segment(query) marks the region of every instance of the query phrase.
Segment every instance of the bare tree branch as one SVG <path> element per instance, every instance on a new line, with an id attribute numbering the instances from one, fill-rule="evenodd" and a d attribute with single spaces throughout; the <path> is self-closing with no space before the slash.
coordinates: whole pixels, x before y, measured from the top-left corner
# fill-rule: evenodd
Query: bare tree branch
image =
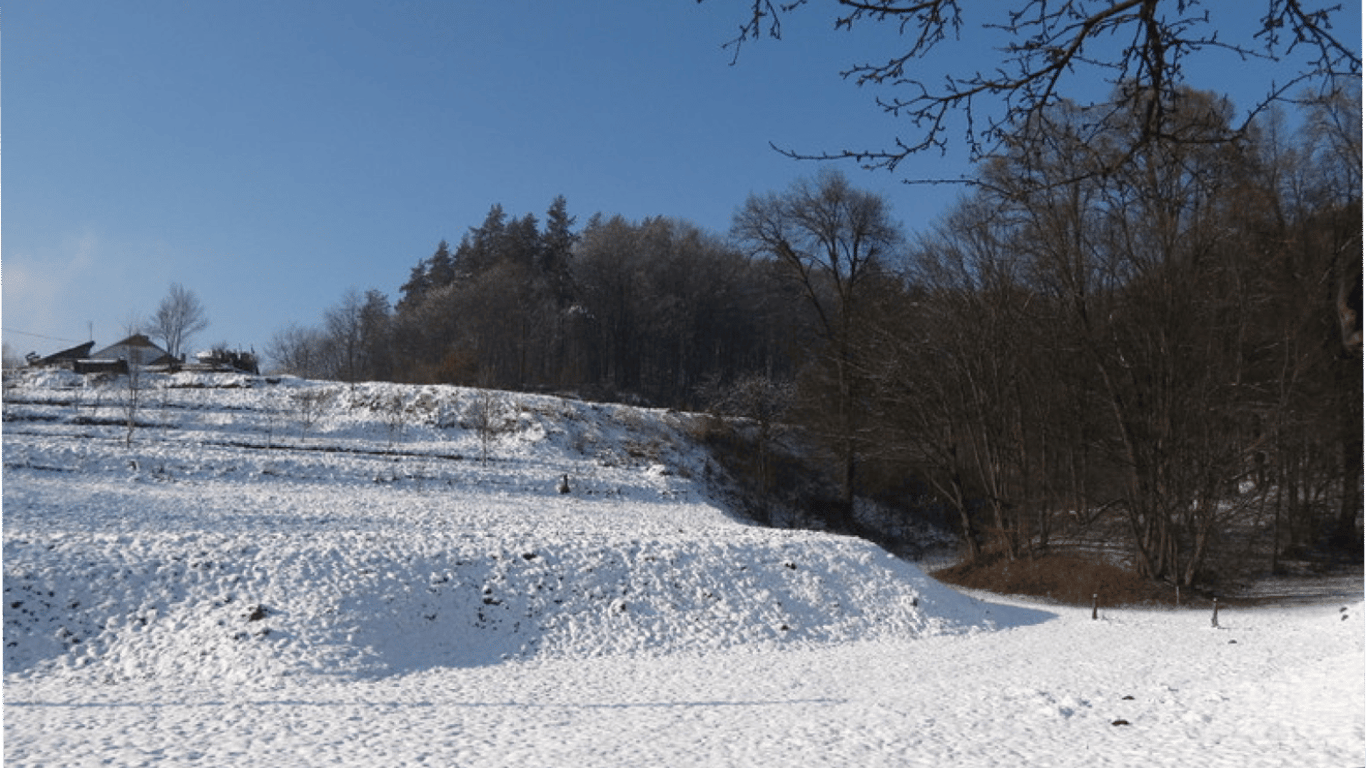
<path id="1" fill-rule="evenodd" d="M 906 158 L 933 148 L 945 153 L 954 142 L 948 134 L 956 117 L 964 123 L 962 142 L 975 162 L 1001 151 L 1007 139 L 1029 141 L 1038 116 L 1063 102 L 1089 76 L 1097 73 L 1112 91 L 1100 101 L 1080 104 L 1142 117 L 1132 141 L 1135 149 L 1152 142 L 1180 140 L 1166 125 L 1183 90 L 1191 87 L 1184 72 L 1187 61 L 1197 54 L 1220 51 L 1245 61 L 1285 62 L 1306 52 L 1310 55 L 1285 81 L 1268 83 L 1267 91 L 1219 141 L 1241 140 L 1255 117 L 1317 82 L 1321 94 L 1337 90 L 1340 79 L 1361 75 L 1361 55 L 1332 34 L 1332 21 L 1343 10 L 1341 5 L 1310 9 L 1302 0 L 1269 0 L 1258 31 L 1246 40 L 1222 39 L 1202 0 L 1022 0 L 977 11 L 979 28 L 1003 33 L 1011 39 L 999 48 L 994 63 L 982 70 L 952 72 L 933 82 L 913 70 L 937 48 L 960 41 L 965 18 L 957 0 L 838 0 L 834 28 L 852 30 L 856 24 L 893 22 L 906 41 L 901 53 L 881 63 L 858 63 L 840 73 L 857 85 L 887 89 L 874 100 L 881 111 L 909 122 L 911 130 L 887 148 L 813 153 L 776 147 L 777 151 L 796 159 L 853 160 L 868 168 L 895 170 Z M 765 37 L 782 39 L 782 18 L 810 1 L 753 0 L 738 36 L 725 45 L 738 61 L 741 45 Z"/>
<path id="2" fill-rule="evenodd" d="M 180 359 L 184 353 L 184 348 L 194 335 L 208 327 L 209 323 L 204 307 L 195 294 L 178 283 L 173 283 L 152 317 L 149 328 L 150 334 L 165 341 L 167 351 L 171 356 Z"/>

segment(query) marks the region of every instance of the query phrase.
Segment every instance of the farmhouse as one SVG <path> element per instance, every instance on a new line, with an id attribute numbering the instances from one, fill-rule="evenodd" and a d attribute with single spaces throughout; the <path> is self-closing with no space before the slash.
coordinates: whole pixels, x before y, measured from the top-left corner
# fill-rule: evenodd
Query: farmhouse
<path id="1" fill-rule="evenodd" d="M 58 367 L 81 373 L 126 373 L 130 364 L 141 368 L 178 365 L 179 361 L 172 357 L 143 334 L 135 334 L 98 351 L 92 352 L 95 342 L 91 341 L 46 356 L 30 353 L 25 357 L 29 367 Z"/>
<path id="2" fill-rule="evenodd" d="M 98 361 L 123 361 L 127 364 L 144 368 L 154 366 L 167 366 L 179 364 L 180 361 L 170 355 L 154 343 L 144 334 L 135 334 L 94 353 L 88 359 Z"/>
<path id="3" fill-rule="evenodd" d="M 90 357 L 90 353 L 94 345 L 93 340 L 77 346 L 45 356 L 40 356 L 35 352 L 31 352 L 26 355 L 26 361 L 30 367 L 57 367 L 72 368 L 76 361 Z"/>
<path id="4" fill-rule="evenodd" d="M 94 341 L 44 356 L 32 352 L 25 356 L 29 367 L 60 367 L 80 373 L 126 373 L 130 364 L 139 368 L 159 368 L 171 370 L 230 371 L 259 374 L 259 364 L 254 352 L 234 351 L 220 347 L 196 354 L 194 362 L 187 365 L 184 360 L 175 358 L 157 345 L 146 334 L 134 334 L 116 343 L 92 353 Z"/>

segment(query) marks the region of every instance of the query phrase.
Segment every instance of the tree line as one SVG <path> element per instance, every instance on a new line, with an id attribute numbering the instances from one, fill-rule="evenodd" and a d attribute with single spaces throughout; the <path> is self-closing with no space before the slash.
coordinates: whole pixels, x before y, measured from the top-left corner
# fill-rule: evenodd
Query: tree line
<path id="1" fill-rule="evenodd" d="M 743 202 L 724 236 L 666 216 L 633 221 L 597 213 L 578 229 L 563 197 L 553 200 L 543 220 L 494 207 L 452 247 L 445 241 L 413 267 L 394 304 L 380 291 L 350 292 L 315 326 L 293 326 L 278 333 L 267 352 L 280 369 L 304 376 L 549 391 L 691 409 L 708 408 L 794 426 L 824 447 L 839 496 L 825 522 L 838 530 L 859 531 L 853 500 L 893 476 L 914 476 L 953 517 L 969 559 L 988 551 L 1026 557 L 1083 527 L 1110 526 L 1122 536 L 1140 574 L 1185 585 L 1195 584 L 1251 537 L 1274 557 L 1293 548 L 1360 545 L 1355 523 L 1361 509 L 1361 150 L 1359 89 L 1311 102 L 1294 132 L 1277 113 L 1234 131 L 1229 102 L 1209 93 L 1183 88 L 1165 103 L 1162 141 L 1138 141 L 1151 127 L 1142 111 L 1059 102 L 1032 114 L 979 168 L 970 188 L 931 232 L 905 233 L 884 198 L 855 188 L 843 174 L 827 171 Z"/>
<path id="2" fill-rule="evenodd" d="M 294 326 L 277 333 L 268 350 L 281 371 L 347 381 L 384 380 L 412 383 L 445 383 L 515 390 L 571 392 L 585 397 L 697 408 L 703 383 L 752 371 L 788 379 L 812 323 L 792 300 L 794 287 L 782 280 L 775 264 L 749 258 L 727 239 L 680 220 L 660 216 L 633 223 L 619 216 L 595 215 L 579 230 L 562 196 L 551 203 L 543 224 L 531 213 L 514 218 L 497 205 L 452 248 L 446 240 L 413 267 L 394 304 L 381 291 L 350 292 L 313 327 Z"/>
<path id="3" fill-rule="evenodd" d="M 880 391 L 897 394 L 875 423 L 899 429 L 906 437 L 886 441 L 913 452 L 942 496 L 958 509 L 970 555 L 990 544 L 1013 558 L 1047 545 L 1058 522 L 1090 523 L 1103 513 L 1126 536 L 1137 572 L 1186 586 L 1202 581 L 1211 562 L 1250 550 L 1251 544 L 1232 535 L 1256 532 L 1273 561 L 1284 550 L 1332 544 L 1359 554 L 1362 450 L 1360 105 L 1343 97 L 1314 105 L 1297 137 L 1272 119 L 1233 143 L 1215 140 L 1227 131 L 1232 108 L 1211 94 L 1187 90 L 1169 108 L 1170 141 L 1145 143 L 1122 165 L 1112 154 L 1131 150 L 1142 119 L 1063 104 L 1038 116 L 1032 134 L 1046 139 L 1011 146 L 984 166 L 980 188 L 913 248 L 911 295 L 868 366 Z"/>

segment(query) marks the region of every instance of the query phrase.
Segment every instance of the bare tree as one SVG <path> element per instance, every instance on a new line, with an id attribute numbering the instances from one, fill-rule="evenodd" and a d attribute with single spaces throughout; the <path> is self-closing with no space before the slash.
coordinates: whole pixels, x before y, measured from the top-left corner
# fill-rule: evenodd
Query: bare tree
<path id="1" fill-rule="evenodd" d="M 350 288 L 344 295 L 339 304 L 323 313 L 326 332 L 339 355 L 340 366 L 336 374 L 343 381 L 354 383 L 359 380 L 363 367 L 363 339 L 365 302 L 358 289 Z"/>
<path id="2" fill-rule="evenodd" d="M 378 380 L 390 377 L 392 357 L 390 348 L 393 340 L 392 317 L 388 299 L 382 292 L 372 289 L 361 293 L 358 289 L 349 288 L 338 303 L 324 312 L 322 327 L 308 345 L 326 354 L 313 356 L 323 363 L 319 375 L 352 383 L 364 380 Z M 290 336 L 297 342 L 303 340 L 296 328 L 279 340 L 284 347 L 291 347 Z"/>
<path id="3" fill-rule="evenodd" d="M 903 424 L 904 436 L 940 497 L 957 510 L 965 534 L 983 524 L 1012 560 L 1029 544 L 1027 509 L 1045 510 L 1039 480 L 1042 449 L 1039 426 L 1045 399 L 1038 386 L 1041 375 L 1035 363 L 1047 334 L 1036 333 L 1030 307 L 1037 304 L 1021 277 L 1022 261 L 1003 235 L 1010 233 L 1010 218 L 997 206 L 979 197 L 963 200 L 933 235 L 923 236 L 912 255 L 909 276 L 918 294 L 914 306 L 900 310 L 907 317 L 881 341 L 882 388 L 896 395 L 889 409 L 912 413 L 889 413 L 880 419 L 890 425 Z M 990 520 L 971 520 L 967 494 L 970 490 Z M 975 557 L 977 541 L 966 540 L 968 558 Z M 1046 519 L 1040 516 L 1038 530 L 1047 531 Z"/>
<path id="4" fill-rule="evenodd" d="M 834 378 L 835 410 L 832 434 L 842 468 L 841 484 L 847 513 L 852 515 L 856 459 L 856 442 L 859 418 L 856 358 L 860 331 L 857 324 L 865 297 L 883 265 L 903 239 L 900 229 L 893 221 L 885 198 L 853 188 L 841 173 L 826 170 L 812 179 L 801 179 L 785 192 L 750 197 L 735 216 L 731 233 L 754 252 L 770 256 L 782 263 L 798 285 L 816 316 Z"/>
<path id="5" fill-rule="evenodd" d="M 300 437 L 304 439 L 320 419 L 325 411 L 332 406 L 337 397 L 337 390 L 327 387 L 308 387 L 292 394 L 290 399 L 294 407 L 294 413 L 300 428 Z"/>
<path id="6" fill-rule="evenodd" d="M 207 328 L 209 323 L 204 307 L 195 294 L 178 283 L 172 283 L 166 297 L 161 301 L 148 326 L 148 330 L 151 335 L 164 341 L 168 353 L 177 360 L 182 359 L 184 348 L 195 334 Z"/>
<path id="7" fill-rule="evenodd" d="M 332 377 L 338 368 L 335 346 L 330 336 L 318 328 L 291 324 L 275 333 L 266 348 L 266 354 L 271 362 L 269 370 L 279 373 L 286 373 L 305 378 L 318 379 Z"/>
<path id="8" fill-rule="evenodd" d="M 1286 77 L 1268 85 L 1264 96 L 1247 111 L 1242 121 L 1205 140 L 1229 141 L 1243 136 L 1257 116 L 1275 101 L 1296 97 L 1311 84 L 1329 94 L 1344 80 L 1360 79 L 1361 55 L 1332 34 L 1333 21 L 1345 12 L 1342 5 L 1311 7 L 1302 0 L 1269 0 L 1255 32 L 1243 39 L 1222 34 L 1219 13 L 1248 13 L 1243 4 L 1174 0 L 1029 0 L 976 4 L 965 13 L 957 0 L 839 0 L 835 23 L 837 30 L 881 22 L 894 26 L 905 42 L 900 52 L 881 62 L 854 63 L 841 74 L 859 85 L 882 89 L 875 104 L 884 112 L 908 120 L 911 132 L 888 149 L 848 151 L 813 155 L 784 150 L 794 158 L 852 158 L 868 166 L 895 169 L 906 157 L 930 149 L 948 150 L 951 131 L 961 127 L 963 140 L 974 161 L 996 153 L 1009 137 L 1019 139 L 1042 114 L 1097 84 L 1109 84 L 1111 95 L 1084 106 L 1094 112 L 1135 114 L 1140 120 L 1127 145 L 1113 155 L 1111 171 L 1128 162 L 1145 144 L 1176 141 L 1171 121 L 1192 60 L 1211 60 L 1216 53 L 1232 64 L 1249 60 L 1277 62 L 1298 58 Z M 751 0 L 737 37 L 728 44 L 737 59 L 742 45 L 766 37 L 781 39 L 784 15 L 811 4 L 810 0 Z M 971 63 L 941 74 L 927 61 L 941 48 L 964 45 L 962 34 L 969 25 L 983 30 L 973 43 L 995 56 L 960 58 Z M 1224 6 L 1213 13 L 1206 5 Z"/>
<path id="9" fill-rule="evenodd" d="M 768 503 L 776 479 L 773 456 L 775 439 L 783 432 L 782 419 L 786 416 L 793 399 L 793 387 L 791 383 L 755 373 L 742 375 L 724 386 L 717 380 L 709 381 L 701 387 L 705 399 L 709 401 L 711 410 L 720 414 L 752 419 L 757 427 L 754 456 L 754 475 L 758 489 L 758 502 L 767 522 L 773 523 Z"/>
<path id="10" fill-rule="evenodd" d="M 131 447 L 141 406 L 142 394 L 145 384 L 145 376 L 144 365 L 150 360 L 144 360 L 139 348 L 131 345 L 123 362 L 126 368 L 123 408 L 126 423 L 125 446 Z M 131 315 L 125 323 L 125 334 L 127 339 L 132 339 L 141 333 L 142 321 L 135 315 Z"/>
<path id="11" fill-rule="evenodd" d="M 513 422 L 509 411 L 510 405 L 504 393 L 487 388 L 480 388 L 471 391 L 472 397 L 465 410 L 466 421 L 476 432 L 479 438 L 481 447 L 481 464 L 487 464 L 497 437 L 510 429 Z M 482 378 L 490 378 L 487 372 Z"/>
<path id="12" fill-rule="evenodd" d="M 1360 202 L 1363 163 L 1361 86 L 1358 80 L 1354 87 L 1343 89 L 1311 102 L 1308 109 L 1303 143 L 1319 178 L 1312 186 L 1314 197 L 1347 210 Z M 1350 356 L 1359 357 L 1362 352 L 1362 281 L 1361 241 L 1359 236 L 1336 244 L 1333 265 L 1337 285 L 1334 300 L 1344 350 Z"/>
<path id="13" fill-rule="evenodd" d="M 1076 351 L 1063 358 L 1091 369 L 1095 411 L 1105 414 L 1098 448 L 1112 469 L 1110 487 L 1130 531 L 1135 564 L 1139 574 L 1191 586 L 1237 507 L 1233 492 L 1253 438 L 1245 431 L 1239 403 L 1252 389 L 1247 337 L 1254 312 L 1242 233 L 1250 228 L 1237 216 L 1260 202 L 1244 184 L 1253 160 L 1243 148 L 1216 140 L 1226 131 L 1232 108 L 1211 94 L 1191 91 L 1180 96 L 1181 112 L 1168 120 L 1176 141 L 1148 144 L 1116 174 L 1085 176 L 1087 164 L 1107 165 L 1106 154 L 1126 152 L 1125 145 L 1144 129 L 1144 115 L 1101 115 L 1104 130 L 1097 133 L 1087 108 L 1060 108 L 1040 116 L 1037 131 L 1047 142 L 1022 141 L 985 168 L 989 204 L 1013 222 L 1006 246 L 1014 253 L 1064 347 Z M 1086 179 L 1054 185 L 1051 179 Z"/>
<path id="14" fill-rule="evenodd" d="M 9 344 L 6 341 L 3 345 L 3 366 L 0 370 L 0 389 L 3 393 L 4 399 L 8 400 L 11 393 L 18 384 L 19 369 L 24 366 L 24 360 L 14 353 Z"/>

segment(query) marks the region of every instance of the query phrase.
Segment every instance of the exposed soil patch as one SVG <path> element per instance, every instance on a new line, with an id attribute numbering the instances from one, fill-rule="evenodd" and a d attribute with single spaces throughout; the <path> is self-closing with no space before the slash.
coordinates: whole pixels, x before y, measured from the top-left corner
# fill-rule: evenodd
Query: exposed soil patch
<path id="1" fill-rule="evenodd" d="M 933 576 L 943 582 L 971 589 L 986 590 L 1002 594 L 1040 597 L 1071 605 L 1092 605 L 1093 595 L 1101 606 L 1176 604 L 1176 593 L 1173 587 L 1148 580 L 1118 566 L 1102 562 L 1090 561 L 1075 556 L 1055 554 L 1011 561 L 1003 555 L 986 554 L 975 563 L 956 565 L 933 572 Z M 1182 603 L 1197 597 L 1183 592 Z"/>
<path id="2" fill-rule="evenodd" d="M 930 574 L 942 582 L 970 589 L 983 590 L 1005 595 L 1018 595 L 1044 598 L 1065 604 L 1090 606 L 1095 596 L 1101 607 L 1129 605 L 1178 605 L 1175 586 L 1145 579 L 1123 567 L 1074 555 L 1054 554 L 1012 561 L 999 554 L 985 554 L 976 563 L 955 565 L 934 571 Z M 1198 590 L 1181 589 L 1180 605 L 1206 604 L 1216 596 L 1222 605 L 1282 605 L 1328 603 L 1361 599 L 1363 595 L 1363 570 L 1361 566 L 1347 564 L 1329 568 L 1302 568 L 1278 575 L 1265 574 Z"/>

